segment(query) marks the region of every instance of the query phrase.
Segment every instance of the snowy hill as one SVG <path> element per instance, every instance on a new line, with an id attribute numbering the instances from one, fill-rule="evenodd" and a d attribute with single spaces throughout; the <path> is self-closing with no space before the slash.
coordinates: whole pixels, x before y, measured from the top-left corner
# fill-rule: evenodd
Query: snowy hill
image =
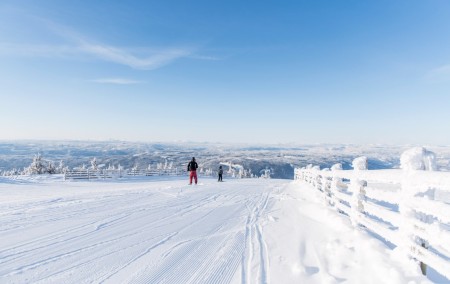
<path id="1" fill-rule="evenodd" d="M 286 180 L 266 180 L 262 179 L 230 180 L 220 183 L 213 179 L 202 179 L 197 186 L 188 186 L 186 180 L 177 178 L 164 180 L 154 178 L 137 180 L 101 182 L 65 182 L 55 179 L 12 179 L 0 178 L 0 228 L 2 235 L 0 246 L 0 283 L 118 283 L 122 282 L 137 283 L 335 283 L 346 281 L 353 283 L 403 283 L 426 280 L 421 274 L 416 264 L 399 258 L 381 242 L 363 231 L 355 230 L 347 219 L 324 209 L 321 199 L 304 185 Z"/>
<path id="2" fill-rule="evenodd" d="M 40 153 L 44 160 L 53 162 L 56 167 L 61 161 L 70 168 L 78 167 L 84 164 L 90 166 L 92 158 L 96 158 L 99 165 L 116 166 L 120 165 L 126 169 L 130 169 L 134 167 L 145 169 L 151 164 L 153 168 L 158 163 L 168 162 L 181 169 L 185 169 L 188 162 L 193 156 L 197 157 L 201 167 L 216 169 L 221 162 L 229 162 L 240 165 L 255 174 L 260 175 L 264 169 L 270 169 L 272 178 L 294 179 L 294 167 L 301 167 L 311 163 L 323 167 L 330 167 L 336 163 L 342 163 L 344 169 L 349 169 L 353 159 L 362 155 L 369 157 L 369 169 L 380 169 L 395 168 L 399 166 L 399 155 L 411 146 L 407 145 L 400 146 L 378 145 L 334 145 L 330 144 L 304 145 L 258 145 L 236 144 L 202 143 L 147 143 L 112 141 L 98 142 L 89 141 L 85 142 L 77 141 L 28 141 L 0 142 L 0 172 L 15 169 L 22 170 L 30 165 L 35 155 Z M 450 147 L 440 146 L 426 147 L 438 154 L 439 170 L 450 170 Z"/>

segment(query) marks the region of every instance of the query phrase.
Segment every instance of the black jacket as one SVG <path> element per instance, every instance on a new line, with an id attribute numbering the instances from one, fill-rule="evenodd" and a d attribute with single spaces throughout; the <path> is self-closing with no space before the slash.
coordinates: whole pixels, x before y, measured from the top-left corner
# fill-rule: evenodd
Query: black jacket
<path id="1" fill-rule="evenodd" d="M 198 165 L 195 161 L 191 161 L 188 165 L 187 170 L 190 171 L 196 171 L 197 167 L 198 169 Z"/>

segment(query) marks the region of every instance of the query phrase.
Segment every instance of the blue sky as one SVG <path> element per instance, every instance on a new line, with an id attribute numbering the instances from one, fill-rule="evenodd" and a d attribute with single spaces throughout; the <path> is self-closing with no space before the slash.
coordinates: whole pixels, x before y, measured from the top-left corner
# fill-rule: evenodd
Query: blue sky
<path id="1" fill-rule="evenodd" d="M 192 1 L 4 1 L 0 2 L 0 98 L 1 140 L 22 139 L 44 139 L 170 141 L 193 141 L 251 143 L 336 143 L 450 144 L 450 1 L 443 1 Z"/>

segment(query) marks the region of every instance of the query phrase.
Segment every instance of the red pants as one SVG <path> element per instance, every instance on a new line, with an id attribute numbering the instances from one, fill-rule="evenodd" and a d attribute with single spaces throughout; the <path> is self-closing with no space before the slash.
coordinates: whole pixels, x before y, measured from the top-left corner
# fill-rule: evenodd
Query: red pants
<path id="1" fill-rule="evenodd" d="M 195 183 L 196 185 L 197 183 L 197 175 L 196 171 L 190 171 L 190 184 L 192 184 L 192 180 L 194 177 Z"/>

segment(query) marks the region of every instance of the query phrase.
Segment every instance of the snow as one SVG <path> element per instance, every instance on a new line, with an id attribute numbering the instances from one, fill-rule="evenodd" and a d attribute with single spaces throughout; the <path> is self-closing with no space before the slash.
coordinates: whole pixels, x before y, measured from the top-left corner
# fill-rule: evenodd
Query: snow
<path id="1" fill-rule="evenodd" d="M 368 161 L 367 157 L 363 156 L 361 157 L 359 157 L 353 160 L 352 165 L 352 166 L 354 169 L 355 170 L 367 170 L 368 168 Z"/>
<path id="2" fill-rule="evenodd" d="M 437 166 L 436 165 L 436 156 L 433 152 L 429 151 L 422 147 L 415 147 L 403 152 L 400 159 L 401 167 L 406 170 L 436 170 Z"/>
<path id="3" fill-rule="evenodd" d="M 36 179 L 0 179 L 0 229 L 2 237 L 0 244 L 0 283 L 123 283 L 336 283 L 340 282 L 359 283 L 414 283 L 430 282 L 420 272 L 416 263 L 400 257 L 380 241 L 362 230 L 353 228 L 347 218 L 324 206 L 322 195 L 308 185 L 296 181 L 269 179 L 236 179 L 219 183 L 214 179 L 202 179 L 198 186 L 189 186 L 184 178 L 146 178 L 132 180 L 77 182 L 64 182 L 56 177 Z"/>
<path id="4" fill-rule="evenodd" d="M 441 283 L 450 283 L 450 250 L 448 244 L 450 237 L 448 212 L 450 199 L 450 173 L 442 171 L 438 172 L 434 171 L 436 163 L 435 154 L 421 147 L 405 151 L 401 156 L 402 170 L 369 170 L 365 167 L 367 159 L 363 157 L 356 158 L 353 162 L 354 171 L 347 171 L 335 169 L 331 172 L 320 171 L 314 166 L 295 170 L 296 179 L 307 183 L 321 191 L 326 200 L 332 200 L 327 205 L 335 206 L 334 209 L 341 210 L 347 214 L 355 227 L 363 226 L 367 231 L 371 231 L 379 238 L 384 239 L 396 247 L 397 253 L 426 264 L 431 272 L 428 277 L 434 281 Z M 331 178 L 331 191 L 327 191 L 327 184 Z M 350 205 L 346 211 L 340 201 Z M 352 192 L 350 200 L 343 192 Z M 342 187 L 343 178 L 347 180 Z"/>

